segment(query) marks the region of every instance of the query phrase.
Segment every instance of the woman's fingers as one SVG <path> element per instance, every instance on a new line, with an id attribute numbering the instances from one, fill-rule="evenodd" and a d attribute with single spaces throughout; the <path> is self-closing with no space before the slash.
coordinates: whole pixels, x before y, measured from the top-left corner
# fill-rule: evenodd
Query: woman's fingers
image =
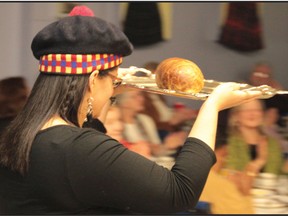
<path id="1" fill-rule="evenodd" d="M 224 83 L 216 87 L 207 100 L 211 101 L 217 106 L 219 111 L 225 109 L 242 104 L 242 103 L 247 102 L 256 98 L 260 97 L 263 93 L 261 91 L 251 90 L 240 90 L 240 84 L 238 83 L 230 82 L 228 83 Z"/>

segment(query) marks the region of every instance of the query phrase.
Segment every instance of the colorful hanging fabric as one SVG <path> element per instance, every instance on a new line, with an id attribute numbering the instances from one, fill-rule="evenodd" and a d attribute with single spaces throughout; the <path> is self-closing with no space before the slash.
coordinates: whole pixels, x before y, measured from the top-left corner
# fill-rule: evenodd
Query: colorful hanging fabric
<path id="1" fill-rule="evenodd" d="M 228 14 L 224 24 L 222 27 L 219 40 L 218 42 L 223 45 L 229 48 L 239 51 L 245 51 L 250 52 L 259 50 L 263 48 L 262 29 L 260 21 L 258 14 L 257 7 L 258 6 L 256 2 L 235 2 L 229 3 L 228 10 Z"/>

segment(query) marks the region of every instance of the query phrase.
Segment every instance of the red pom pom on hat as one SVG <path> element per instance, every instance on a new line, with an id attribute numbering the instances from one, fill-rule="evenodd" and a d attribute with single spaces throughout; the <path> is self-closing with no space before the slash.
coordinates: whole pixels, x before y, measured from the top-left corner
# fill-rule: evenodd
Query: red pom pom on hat
<path id="1" fill-rule="evenodd" d="M 89 16 L 93 17 L 94 16 L 94 12 L 89 8 L 88 7 L 83 5 L 84 6 L 75 6 L 71 11 L 69 14 L 69 16 Z"/>

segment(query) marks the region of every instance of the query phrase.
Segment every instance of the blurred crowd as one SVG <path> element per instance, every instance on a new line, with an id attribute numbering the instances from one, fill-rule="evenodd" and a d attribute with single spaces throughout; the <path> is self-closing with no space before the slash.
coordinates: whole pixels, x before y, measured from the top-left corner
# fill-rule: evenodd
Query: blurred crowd
<path id="1" fill-rule="evenodd" d="M 0 134 L 14 118 L 23 107 L 25 104 L 28 97 L 30 91 L 25 78 L 20 76 L 16 76 L 14 77 L 10 77 L 0 80 Z"/>
<path id="2" fill-rule="evenodd" d="M 277 95 L 269 99 L 257 99 L 224 111 L 219 115 L 219 119 L 215 153 L 218 161 L 213 167 L 207 181 L 199 202 L 209 203 L 210 208 L 208 212 L 218 214 L 250 214 L 255 213 L 251 192 L 255 184 L 255 179 L 262 173 L 269 173 L 277 176 L 288 175 L 288 125 L 283 121 L 288 113 L 287 103 L 288 99 L 285 95 Z M 179 103 L 176 98 L 173 106 L 169 106 L 166 100 L 168 96 L 149 93 L 138 90 L 123 93 L 117 99 L 117 103 L 107 115 L 115 115 L 115 109 L 118 113 L 118 119 L 121 124 L 118 129 L 124 144 L 129 148 L 157 162 L 160 157 L 171 157 L 181 150 L 181 146 L 187 135 L 187 129 L 192 126 L 198 111 L 186 107 L 184 103 Z M 247 83 L 254 86 L 267 85 L 279 90 L 284 88 L 274 79 L 271 66 L 265 62 L 254 64 L 247 79 Z M 157 67 L 157 62 L 149 62 L 143 66 L 154 74 Z M 109 133 L 113 137 L 112 130 L 109 132 L 110 126 L 106 124 Z M 172 164 L 162 164 L 170 169 Z M 144 75 L 139 72 L 139 76 Z"/>
<path id="3" fill-rule="evenodd" d="M 224 111 L 220 113 L 219 117 L 215 151 L 217 162 L 211 170 L 199 202 L 206 202 L 211 204 L 211 212 L 217 214 L 254 213 L 252 203 L 251 192 L 255 179 L 261 173 L 271 173 L 277 176 L 282 175 L 288 175 L 288 98 L 283 95 L 277 95 L 269 99 L 257 99 Z M 156 162 L 166 159 L 167 163 L 163 163 L 169 170 L 173 165 L 173 159 L 181 149 L 181 146 L 184 142 L 199 110 L 189 108 L 175 99 L 173 107 L 166 102 L 167 96 L 145 92 L 140 90 L 132 90 L 117 96 L 115 104 L 109 108 L 105 122 L 103 122 L 108 134 L 113 138 L 120 141 L 123 145 L 135 152 Z M 12 77 L 0 81 L 0 130 L 4 129 L 24 105 L 29 93 L 29 89 L 23 77 Z M 262 62 L 256 64 L 251 70 L 246 82 L 254 86 L 268 85 L 276 89 L 283 89 L 282 85 L 273 78 L 272 69 L 269 64 Z M 158 62 L 147 62 L 143 67 L 155 74 Z M 140 72 L 135 76 L 144 76 Z"/>

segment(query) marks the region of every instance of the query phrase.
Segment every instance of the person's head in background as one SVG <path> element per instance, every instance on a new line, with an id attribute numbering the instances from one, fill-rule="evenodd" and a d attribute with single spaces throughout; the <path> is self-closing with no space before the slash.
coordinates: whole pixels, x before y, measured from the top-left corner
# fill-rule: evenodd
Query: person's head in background
<path id="1" fill-rule="evenodd" d="M 150 159 L 151 157 L 151 150 L 147 142 L 140 142 L 132 143 L 128 142 L 124 137 L 124 123 L 122 119 L 122 116 L 121 111 L 117 104 L 116 104 L 112 106 L 108 110 L 105 122 L 105 127 L 107 131 L 107 133 L 106 134 L 117 140 L 129 149 L 145 157 Z"/>
<path id="2" fill-rule="evenodd" d="M 271 65 L 266 62 L 260 62 L 256 64 L 255 64 L 250 73 L 249 79 L 249 83 L 254 86 L 267 85 L 277 89 L 282 89 L 282 86 L 275 80 L 274 79 L 273 74 L 273 70 Z"/>
<path id="3" fill-rule="evenodd" d="M 160 63 L 155 61 L 151 61 L 146 63 L 145 63 L 143 67 L 148 70 L 149 70 L 153 73 L 155 73 L 156 70 L 159 64 Z"/>
<path id="4" fill-rule="evenodd" d="M 256 129 L 260 131 L 258 132 L 262 132 L 262 128 L 264 115 L 264 102 L 258 99 L 256 99 L 245 103 L 244 103 L 238 106 L 232 108 L 230 111 L 228 119 L 228 123 L 229 133 L 236 134 L 242 133 L 240 132 L 244 130 Z"/>
<path id="5" fill-rule="evenodd" d="M 159 64 L 160 63 L 153 61 L 151 61 L 146 63 L 143 65 L 143 69 L 144 68 L 152 72 L 152 74 L 155 74 L 155 72 Z M 145 77 L 148 75 L 145 72 L 139 71 L 135 73 L 135 76 L 141 77 Z"/>
<path id="6" fill-rule="evenodd" d="M 265 106 L 265 110 L 264 121 L 266 126 L 268 126 L 277 125 L 281 127 L 282 127 L 286 125 L 282 123 L 285 123 L 282 118 L 282 115 L 285 116 L 285 113 L 288 112 L 287 107 L 284 107 L 288 105 L 282 106 L 288 102 L 287 100 L 288 98 L 283 98 L 277 96 L 284 96 L 282 95 L 276 95 L 272 97 L 264 100 Z M 281 112 L 282 110 L 282 114 Z"/>
<path id="7" fill-rule="evenodd" d="M 29 88 L 28 86 L 25 78 L 20 76 L 16 76 L 18 77 L 11 77 L 0 80 L 0 118 L 13 117 L 15 117 L 24 106 L 26 102 L 29 95 Z"/>
<path id="8" fill-rule="evenodd" d="M 117 96 L 117 103 L 118 105 L 125 114 L 129 114 L 134 115 L 142 111 L 145 107 L 144 108 L 145 99 L 141 90 L 131 90 L 133 91 L 128 91 Z"/>
<path id="9" fill-rule="evenodd" d="M 264 121 L 266 126 L 267 125 L 277 125 L 277 121 L 278 122 L 280 116 L 279 115 L 279 111 L 277 107 L 270 107 L 265 110 Z"/>
<path id="10" fill-rule="evenodd" d="M 105 122 L 105 127 L 107 131 L 107 135 L 108 135 L 117 140 L 120 141 L 124 139 L 123 137 L 124 125 L 121 115 L 121 112 L 118 106 L 116 105 L 114 105 L 108 108 L 110 109 L 108 110 Z"/>

